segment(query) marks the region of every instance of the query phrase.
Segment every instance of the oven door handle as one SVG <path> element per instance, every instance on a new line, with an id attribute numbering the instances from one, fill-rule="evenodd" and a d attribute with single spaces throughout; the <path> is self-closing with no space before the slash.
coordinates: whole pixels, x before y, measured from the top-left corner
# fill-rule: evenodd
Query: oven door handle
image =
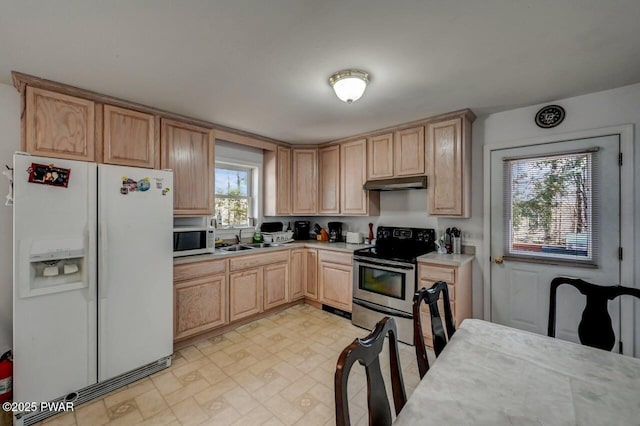
<path id="1" fill-rule="evenodd" d="M 412 265 L 413 266 L 408 266 L 395 264 L 391 264 L 366 260 L 365 260 L 361 258 L 354 258 L 354 261 L 360 264 L 365 264 L 369 265 L 385 267 L 389 268 L 407 270 L 412 270 L 416 268 Z"/>
<path id="2" fill-rule="evenodd" d="M 357 299 L 353 299 L 353 303 L 363 307 L 377 312 L 385 315 L 389 315 L 408 319 L 412 320 L 414 318 L 411 314 L 393 309 L 385 309 L 384 307 L 361 300 Z"/>

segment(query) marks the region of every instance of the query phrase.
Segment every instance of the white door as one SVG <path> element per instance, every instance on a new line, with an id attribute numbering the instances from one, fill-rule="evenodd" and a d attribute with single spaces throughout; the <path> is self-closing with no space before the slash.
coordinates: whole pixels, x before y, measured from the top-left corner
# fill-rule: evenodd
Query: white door
<path id="1" fill-rule="evenodd" d="M 98 349 L 99 381 L 103 381 L 147 364 L 169 355 L 173 352 L 173 272 L 172 243 L 173 207 L 172 184 L 173 172 L 106 165 L 98 165 L 99 192 L 98 203 L 98 256 L 99 334 Z"/>
<path id="2" fill-rule="evenodd" d="M 546 335 L 548 328 L 550 285 L 552 279 L 559 276 L 577 278 L 599 285 L 620 285 L 620 169 L 618 163 L 620 148 L 619 135 L 541 144 L 491 151 L 491 321 Z M 564 284 L 558 288 L 556 312 L 556 338 L 579 342 L 577 331 L 586 299 L 574 288 Z M 619 339 L 620 299 L 608 303 L 617 339 Z"/>
<path id="3" fill-rule="evenodd" d="M 14 400 L 18 402 L 47 401 L 63 396 L 97 382 L 97 366 L 95 246 L 96 206 L 96 165 L 91 163 L 15 154 L 14 159 L 14 280 L 13 303 Z M 33 164 L 40 165 L 34 177 L 36 181 L 43 181 L 36 176 L 49 165 L 70 170 L 67 187 L 29 181 L 29 171 Z"/>

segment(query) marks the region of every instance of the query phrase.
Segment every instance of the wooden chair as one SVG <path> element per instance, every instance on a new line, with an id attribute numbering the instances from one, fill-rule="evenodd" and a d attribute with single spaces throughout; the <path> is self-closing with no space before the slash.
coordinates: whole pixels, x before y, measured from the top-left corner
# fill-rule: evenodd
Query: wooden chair
<path id="1" fill-rule="evenodd" d="M 396 325 L 392 318 L 386 317 L 380 321 L 369 335 L 362 339 L 357 339 L 343 350 L 338 360 L 335 375 L 335 392 L 336 422 L 337 426 L 346 426 L 350 425 L 348 405 L 347 382 L 351 368 L 356 361 L 365 367 L 367 379 L 367 393 L 369 413 L 369 425 L 390 425 L 392 420 L 390 408 L 380 367 L 379 356 L 382 351 L 385 337 L 388 333 L 391 373 L 392 390 L 395 410 L 397 415 L 406 403 L 406 395 L 402 375 L 398 350 Z"/>
<path id="2" fill-rule="evenodd" d="M 431 326 L 433 341 L 433 346 L 436 356 L 440 354 L 455 331 L 449 296 L 447 283 L 443 281 L 438 281 L 429 289 L 423 288 L 415 293 L 413 301 L 414 341 L 419 372 L 421 379 L 426 374 L 429 369 L 429 363 L 427 357 L 427 352 L 425 347 L 420 314 L 421 303 L 425 301 L 429 308 L 431 320 Z M 442 322 L 438 306 L 438 301 L 442 293 L 444 312 L 444 316 L 446 327 L 446 335 Z"/>
<path id="3" fill-rule="evenodd" d="M 580 341 L 583 345 L 611 351 L 615 344 L 615 335 L 612 325 L 612 321 L 608 311 L 607 302 L 623 295 L 629 295 L 640 299 L 640 289 L 619 286 L 602 286 L 586 282 L 580 279 L 574 279 L 563 277 L 557 277 L 551 281 L 548 332 L 548 336 L 555 337 L 556 301 L 557 288 L 561 285 L 566 284 L 573 286 L 582 294 L 586 296 L 586 303 L 578 329 L 578 334 Z"/>

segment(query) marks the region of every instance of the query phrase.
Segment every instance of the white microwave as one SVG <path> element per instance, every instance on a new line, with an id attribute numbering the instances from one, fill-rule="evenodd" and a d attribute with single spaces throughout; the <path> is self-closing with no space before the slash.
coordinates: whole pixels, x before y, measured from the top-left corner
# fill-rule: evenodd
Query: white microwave
<path id="1" fill-rule="evenodd" d="M 199 254 L 213 253 L 215 249 L 215 234 L 214 229 L 210 224 L 211 220 L 207 217 L 192 217 L 187 218 L 174 218 L 173 245 L 173 253 L 174 257 L 185 256 Z"/>

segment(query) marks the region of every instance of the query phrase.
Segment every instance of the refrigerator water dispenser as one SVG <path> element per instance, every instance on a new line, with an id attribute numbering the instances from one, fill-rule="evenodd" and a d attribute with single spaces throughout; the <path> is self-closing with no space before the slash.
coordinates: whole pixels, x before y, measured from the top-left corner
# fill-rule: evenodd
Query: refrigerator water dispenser
<path id="1" fill-rule="evenodd" d="M 84 242 L 84 238 L 71 238 L 40 240 L 32 241 L 29 248 L 28 261 L 28 286 L 22 287 L 21 297 L 29 297 L 78 289 L 87 287 L 88 285 L 85 269 L 86 260 Z"/>

